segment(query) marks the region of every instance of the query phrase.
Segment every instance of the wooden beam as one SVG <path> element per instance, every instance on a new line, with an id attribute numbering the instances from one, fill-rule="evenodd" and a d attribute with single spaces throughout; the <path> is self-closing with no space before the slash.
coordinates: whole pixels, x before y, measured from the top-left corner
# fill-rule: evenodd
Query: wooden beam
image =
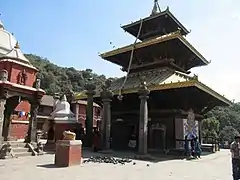
<path id="1" fill-rule="evenodd" d="M 172 62 L 174 60 L 170 59 L 165 59 L 157 61 L 156 61 L 143 64 L 137 65 L 135 65 L 133 64 L 130 70 L 135 70 L 141 68 L 145 68 L 151 66 L 159 65 L 168 64 Z M 127 71 L 127 69 L 128 68 L 124 67 L 123 66 L 122 71 L 126 72 L 124 71 Z"/>
<path id="2" fill-rule="evenodd" d="M 179 113 L 181 113 L 181 109 L 164 109 L 160 110 L 149 110 L 149 113 L 153 113 L 164 114 Z M 112 112 L 113 115 L 117 115 L 130 114 L 139 114 L 139 110 L 129 110 L 131 111 L 126 111 Z"/>
<path id="3" fill-rule="evenodd" d="M 188 71 L 187 71 L 183 68 L 173 62 L 172 62 L 169 64 L 173 67 L 178 71 L 185 72 L 183 73 L 189 74 L 192 72 Z"/>

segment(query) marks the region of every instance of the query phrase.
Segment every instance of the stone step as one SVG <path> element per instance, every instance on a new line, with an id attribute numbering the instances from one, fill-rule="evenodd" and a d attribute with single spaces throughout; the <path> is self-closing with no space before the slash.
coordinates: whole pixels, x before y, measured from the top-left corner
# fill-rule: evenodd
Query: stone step
<path id="1" fill-rule="evenodd" d="M 28 152 L 29 152 L 29 149 L 24 147 L 13 147 L 12 149 L 14 153 Z"/>
<path id="2" fill-rule="evenodd" d="M 15 157 L 21 157 L 28 156 L 32 156 L 32 152 L 17 152 L 19 153 L 14 153 Z"/>
<path id="3" fill-rule="evenodd" d="M 9 141 L 10 145 L 11 143 L 12 148 L 18 148 L 19 147 L 24 148 L 26 145 L 27 144 L 23 142 L 13 141 Z"/>

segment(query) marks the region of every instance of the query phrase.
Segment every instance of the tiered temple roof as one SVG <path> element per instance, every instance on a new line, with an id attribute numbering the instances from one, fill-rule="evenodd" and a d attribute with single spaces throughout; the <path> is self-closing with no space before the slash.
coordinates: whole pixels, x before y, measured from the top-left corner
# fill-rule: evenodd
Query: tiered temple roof
<path id="1" fill-rule="evenodd" d="M 139 39 L 141 40 L 145 40 L 152 37 L 161 36 L 175 31 L 180 30 L 181 34 L 186 36 L 189 32 L 177 19 L 170 11 L 168 7 L 165 11 L 161 12 L 158 13 L 137 21 L 133 23 L 122 26 L 123 29 L 135 37 L 136 37 L 140 26 L 141 21 L 143 21 L 142 24 L 143 22 L 141 33 Z"/>
<path id="2" fill-rule="evenodd" d="M 209 64 L 209 63 L 183 36 L 187 35 L 189 32 L 175 17 L 168 8 L 165 11 L 161 12 L 160 8 L 156 11 L 156 4 L 157 0 L 155 2 L 152 14 L 148 17 L 133 23 L 121 27 L 137 38 L 137 35 L 141 26 L 141 32 L 138 38 L 141 42 L 136 43 L 101 54 L 100 57 L 115 64 L 120 65 L 124 71 L 128 70 L 130 59 L 133 51 L 133 57 L 128 76 L 125 85 L 124 83 L 125 76 L 113 82 L 111 88 L 116 96 L 121 91 L 122 94 L 137 93 L 140 85 L 140 80 L 139 76 L 144 76 L 149 90 L 154 91 L 187 87 L 191 87 L 196 88 L 207 95 L 210 95 L 217 104 L 228 105 L 232 103 L 228 99 L 214 91 L 204 84 L 200 82 L 196 76 L 189 76 L 190 71 L 189 70 L 194 67 L 197 67 Z M 76 99 L 86 98 L 85 92 L 83 92 L 76 94 Z M 99 97 L 100 93 L 100 89 L 98 89 L 95 97 Z"/>
<path id="3" fill-rule="evenodd" d="M 135 45 L 134 55 L 135 57 L 131 67 L 133 68 L 135 64 L 141 64 L 145 67 L 152 64 L 156 67 L 159 64 L 163 63 L 163 59 L 172 59 L 175 61 L 171 64 L 175 64 L 180 67 L 179 71 L 186 71 L 194 67 L 206 65 L 209 63 L 185 38 L 181 35 L 179 31 L 177 31 L 169 34 L 154 38 L 146 41 L 140 42 Z M 113 50 L 109 52 L 104 53 L 99 56 L 106 60 L 126 68 L 128 65 L 132 49 L 132 44 L 124 47 Z"/>

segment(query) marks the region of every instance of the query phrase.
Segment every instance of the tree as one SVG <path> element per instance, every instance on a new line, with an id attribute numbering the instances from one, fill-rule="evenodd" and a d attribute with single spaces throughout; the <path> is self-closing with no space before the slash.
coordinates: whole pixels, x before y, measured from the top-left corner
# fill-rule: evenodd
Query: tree
<path id="1" fill-rule="evenodd" d="M 202 123 L 202 133 L 203 137 L 207 137 L 218 138 L 220 124 L 218 120 L 214 117 L 209 117 L 211 118 L 204 119 Z"/>
<path id="2" fill-rule="evenodd" d="M 233 141 L 235 136 L 239 134 L 239 133 L 234 127 L 230 126 L 225 126 L 220 132 L 220 139 L 222 142 L 225 141 L 231 142 Z"/>
<path id="3" fill-rule="evenodd" d="M 102 85 L 107 78 L 103 75 L 99 75 L 93 72 L 92 69 L 80 70 L 76 70 L 76 69 L 72 67 L 68 68 L 64 67 L 60 67 L 52 63 L 47 59 L 36 55 L 30 54 L 28 54 L 24 55 L 28 58 L 32 65 L 39 69 L 39 71 L 37 75 L 37 77 L 41 79 L 41 87 L 45 90 L 47 94 L 52 95 L 55 93 L 63 93 L 69 90 L 70 89 L 74 91 L 74 92 L 78 92 L 84 90 L 84 87 L 87 81 L 88 82 L 90 78 L 91 80 L 92 78 L 93 83 L 98 87 Z"/>

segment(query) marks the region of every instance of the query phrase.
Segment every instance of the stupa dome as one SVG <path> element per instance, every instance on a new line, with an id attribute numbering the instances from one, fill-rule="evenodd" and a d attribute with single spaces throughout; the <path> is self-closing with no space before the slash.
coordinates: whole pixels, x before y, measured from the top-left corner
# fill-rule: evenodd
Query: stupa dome
<path id="1" fill-rule="evenodd" d="M 51 114 L 51 118 L 52 116 L 53 120 L 58 121 L 66 121 L 64 120 L 72 121 L 76 121 L 76 119 L 75 115 L 70 109 L 70 105 L 67 101 L 67 99 L 65 95 L 63 95 L 62 99 L 56 103 L 54 111 Z"/>
<path id="2" fill-rule="evenodd" d="M 18 41 L 17 40 L 12 33 L 8 32 L 5 28 L 1 20 L 0 23 L 0 58 L 2 57 L 6 57 L 6 59 L 12 59 L 16 60 L 16 59 L 22 62 L 22 63 L 26 63 L 26 64 L 30 65 L 30 63 L 29 61 L 24 55 L 21 51 L 19 45 Z"/>

